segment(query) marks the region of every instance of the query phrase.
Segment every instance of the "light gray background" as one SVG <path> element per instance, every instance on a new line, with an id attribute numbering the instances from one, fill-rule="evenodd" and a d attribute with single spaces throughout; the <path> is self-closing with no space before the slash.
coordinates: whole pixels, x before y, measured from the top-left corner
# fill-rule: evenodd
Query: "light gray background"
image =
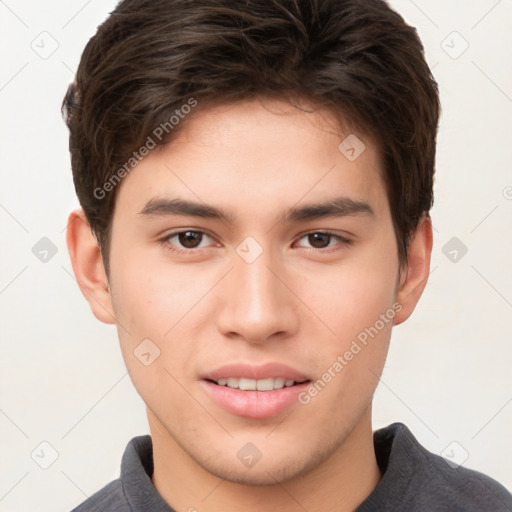
<path id="1" fill-rule="evenodd" d="M 133 388 L 122 362 L 115 327 L 101 324 L 92 316 L 73 276 L 65 242 L 66 215 L 78 205 L 74 192 L 67 148 L 67 132 L 59 113 L 62 98 L 77 66 L 82 49 L 116 2 L 112 0 L 32 1 L 0 0 L 0 227 L 2 235 L 0 279 L 1 343 L 0 374 L 0 428 L 1 434 L 0 511 L 13 512 L 69 510 L 117 475 L 122 452 L 131 437 L 148 432 L 143 404 Z M 391 4 L 418 30 L 426 46 L 427 58 L 440 85 L 443 108 L 438 146 L 436 200 L 432 215 L 436 233 L 430 282 L 416 312 L 406 324 L 395 329 L 390 353 L 375 400 L 374 428 L 396 421 L 404 421 L 427 448 L 492 476 L 512 490 L 512 390 L 510 372 L 512 349 L 512 229 L 512 2 L 508 0 L 451 1 L 441 0 L 393 0 Z M 42 237 L 50 238 L 58 252 L 44 264 L 31 251 Z M 454 236 L 468 248 L 465 256 L 454 246 L 446 245 Z M 52 463 L 52 449 L 40 442 L 47 441 L 59 455 L 47 470 L 39 466 Z"/>

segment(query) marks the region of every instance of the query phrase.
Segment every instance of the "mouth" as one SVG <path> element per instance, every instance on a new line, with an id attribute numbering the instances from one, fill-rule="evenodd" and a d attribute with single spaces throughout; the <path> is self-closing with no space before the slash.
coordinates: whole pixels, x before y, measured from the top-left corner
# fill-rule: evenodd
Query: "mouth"
<path id="1" fill-rule="evenodd" d="M 227 365 L 204 376 L 200 382 L 209 398 L 225 411 L 233 415 L 256 419 L 272 418 L 285 412 L 298 402 L 298 396 L 300 392 L 305 390 L 312 380 L 290 367 L 275 363 L 270 363 L 262 366 L 244 365 Z"/>
<path id="2" fill-rule="evenodd" d="M 244 391 L 264 391 L 264 392 L 282 389 L 286 387 L 291 387 L 309 381 L 305 380 L 298 382 L 294 380 L 283 377 L 259 379 L 228 377 L 230 378 L 221 378 L 216 381 L 206 379 L 219 386 L 224 386 L 233 389 L 238 389 Z"/>

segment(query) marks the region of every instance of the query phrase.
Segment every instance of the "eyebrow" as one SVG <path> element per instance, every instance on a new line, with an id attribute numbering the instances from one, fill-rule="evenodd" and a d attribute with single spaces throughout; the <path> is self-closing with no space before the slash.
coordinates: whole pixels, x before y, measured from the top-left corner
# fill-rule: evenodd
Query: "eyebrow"
<path id="1" fill-rule="evenodd" d="M 296 222 L 314 220 L 329 217 L 340 217 L 354 215 L 366 215 L 374 217 L 374 212 L 372 208 L 367 202 L 361 201 L 357 201 L 347 197 L 338 197 L 324 202 L 306 205 L 299 207 L 296 206 L 288 210 L 282 215 L 280 220 L 287 222 Z"/>
<path id="2" fill-rule="evenodd" d="M 299 206 L 295 206 L 283 212 L 277 220 L 281 222 L 302 222 L 330 217 L 341 217 L 353 215 L 365 215 L 373 217 L 374 212 L 371 206 L 363 201 L 358 201 L 342 196 L 327 201 Z M 210 205 L 177 198 L 171 199 L 154 198 L 149 200 L 139 214 L 146 217 L 157 217 L 175 215 L 215 219 L 226 223 L 233 222 L 234 216 L 221 208 Z"/>
<path id="3" fill-rule="evenodd" d="M 150 217 L 175 215 L 188 216 L 192 216 L 204 218 L 213 218 L 225 222 L 229 222 L 233 220 L 232 216 L 222 209 L 202 203 L 198 203 L 182 199 L 163 199 L 153 198 L 147 202 L 143 209 L 139 213 L 139 215 Z"/>

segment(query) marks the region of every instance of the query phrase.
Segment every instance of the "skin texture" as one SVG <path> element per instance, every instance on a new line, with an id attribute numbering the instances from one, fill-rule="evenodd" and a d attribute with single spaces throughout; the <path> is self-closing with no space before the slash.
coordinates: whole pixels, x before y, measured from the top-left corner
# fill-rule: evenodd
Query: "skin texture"
<path id="1" fill-rule="evenodd" d="M 121 183 L 113 219 L 110 279 L 108 284 L 99 249 L 81 210 L 71 213 L 67 241 L 76 278 L 97 319 L 117 325 L 123 355 L 134 385 L 146 403 L 154 448 L 154 483 L 161 495 L 179 512 L 194 508 L 204 511 L 245 509 L 251 511 L 352 510 L 370 494 L 381 476 L 376 463 L 372 442 L 371 401 L 387 354 L 392 326 L 409 318 L 428 280 L 432 237 L 430 218 L 423 217 L 410 245 L 407 266 L 400 274 L 397 246 L 377 149 L 371 140 L 357 133 L 367 149 L 352 162 L 337 147 L 348 134 L 340 132 L 329 112 L 303 113 L 278 100 L 257 101 L 210 107 L 191 115 L 171 143 L 151 151 Z M 217 405 L 204 390 L 203 374 L 228 363 L 285 363 L 316 381 L 350 348 L 353 341 L 391 308 L 395 314 L 342 369 L 305 405 L 298 401 L 277 416 L 259 420 L 234 414 Z M 340 196 L 369 204 L 373 212 L 286 223 L 278 218 L 287 209 L 325 201 Z M 230 221 L 175 215 L 146 216 L 139 213 L 150 199 L 179 198 L 219 207 L 234 217 Z M 160 349 L 160 356 L 146 367 L 133 353 L 147 337 Z M 250 235 L 263 252 L 249 264 L 236 249 Z M 262 455 L 253 467 L 245 467 L 236 454 L 250 441 Z M 176 236 L 164 242 L 160 240 L 177 230 L 206 232 L 190 249 Z M 319 242 L 306 235 L 327 230 L 337 235 Z"/>

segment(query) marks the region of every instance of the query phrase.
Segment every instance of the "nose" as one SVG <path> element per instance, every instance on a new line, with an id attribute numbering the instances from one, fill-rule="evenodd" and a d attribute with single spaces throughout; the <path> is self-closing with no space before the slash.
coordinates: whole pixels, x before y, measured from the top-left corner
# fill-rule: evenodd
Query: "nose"
<path id="1" fill-rule="evenodd" d="M 218 327 L 222 334 L 233 339 L 238 338 L 252 344 L 264 343 L 274 339 L 281 339 L 292 335 L 297 331 L 300 317 L 299 312 L 299 302 L 287 284 L 291 278 L 287 275 L 284 265 L 271 256 L 270 251 L 265 251 L 254 261 L 248 262 L 235 253 L 233 259 L 233 268 L 222 284 L 223 288 L 218 295 L 221 299 L 221 306 L 218 318 Z"/>

